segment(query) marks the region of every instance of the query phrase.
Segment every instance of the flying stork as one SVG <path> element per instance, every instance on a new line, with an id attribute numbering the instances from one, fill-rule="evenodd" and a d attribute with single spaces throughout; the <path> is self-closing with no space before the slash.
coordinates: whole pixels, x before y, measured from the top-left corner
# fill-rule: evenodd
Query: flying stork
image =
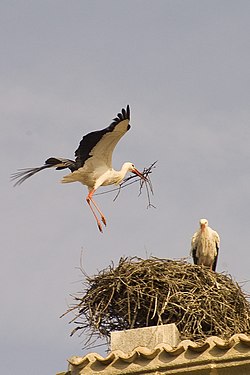
<path id="1" fill-rule="evenodd" d="M 49 157 L 41 167 L 22 169 L 12 175 L 12 180 L 17 180 L 14 186 L 22 184 L 26 179 L 43 170 L 49 168 L 53 168 L 60 170 L 67 168 L 72 172 L 61 179 L 62 183 L 80 182 L 88 187 L 88 193 L 86 200 L 96 220 L 100 232 L 102 232 L 102 226 L 97 214 L 99 213 L 102 222 L 106 227 L 106 219 L 94 200 L 93 195 L 100 186 L 105 186 L 114 184 L 119 185 L 129 171 L 137 175 L 143 180 L 147 179 L 135 167 L 133 163 L 129 162 L 124 163 L 119 171 L 112 169 L 112 154 L 115 147 L 118 142 L 122 137 L 130 128 L 130 108 L 128 104 L 125 110 L 124 108 L 117 115 L 109 126 L 101 130 L 91 132 L 85 135 L 80 142 L 79 146 L 75 152 L 75 161 L 69 159 L 54 157 Z"/>
<path id="2" fill-rule="evenodd" d="M 209 268 L 214 271 L 216 270 L 217 261 L 219 250 L 220 242 L 220 238 L 217 232 L 208 226 L 208 219 L 201 219 L 199 223 L 200 223 L 200 228 L 193 236 L 191 242 L 191 254 L 193 258 L 194 264 L 199 265 L 203 265 Z"/>

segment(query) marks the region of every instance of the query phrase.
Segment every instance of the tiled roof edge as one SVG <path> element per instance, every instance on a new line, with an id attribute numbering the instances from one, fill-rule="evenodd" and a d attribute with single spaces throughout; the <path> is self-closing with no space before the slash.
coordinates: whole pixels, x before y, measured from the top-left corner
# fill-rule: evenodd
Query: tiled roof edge
<path id="1" fill-rule="evenodd" d="M 153 350 L 146 347 L 138 347 L 129 353 L 125 353 L 119 350 L 111 351 L 105 358 L 96 353 L 90 353 L 82 357 L 73 356 L 68 359 L 69 364 L 75 366 L 81 366 L 82 369 L 90 363 L 95 363 L 103 366 L 107 366 L 118 360 L 129 363 L 133 363 L 136 359 L 141 358 L 150 360 L 153 359 L 163 352 L 168 355 L 177 357 L 184 352 L 187 351 L 198 353 L 202 353 L 210 348 L 214 348 L 225 351 L 230 349 L 235 345 L 240 342 L 243 346 L 250 347 L 250 337 L 245 334 L 235 334 L 229 340 L 224 340 L 216 336 L 209 337 L 203 342 L 197 343 L 190 340 L 182 340 L 177 347 L 173 347 L 167 344 L 158 344 Z"/>

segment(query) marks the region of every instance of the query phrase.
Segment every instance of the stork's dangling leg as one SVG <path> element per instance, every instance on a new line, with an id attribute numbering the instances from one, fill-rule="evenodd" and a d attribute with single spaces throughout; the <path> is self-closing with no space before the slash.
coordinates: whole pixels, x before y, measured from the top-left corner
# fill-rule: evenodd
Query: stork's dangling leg
<path id="1" fill-rule="evenodd" d="M 101 217 L 101 219 L 104 225 L 106 226 L 106 219 L 105 217 L 99 208 L 96 203 L 93 199 L 92 197 L 95 191 L 96 190 L 91 190 L 93 191 L 90 191 L 86 199 L 87 203 L 88 203 L 91 210 L 97 222 L 98 227 L 101 232 L 102 232 L 102 227 L 100 222 L 92 206 L 91 207 L 91 202 L 92 202 L 94 206 L 99 213 Z"/>
<path id="2" fill-rule="evenodd" d="M 100 232 L 104 232 L 102 231 L 102 227 L 101 223 L 98 218 L 93 208 L 92 207 L 90 202 L 91 200 L 92 199 L 88 198 L 88 195 L 86 199 L 86 200 L 96 220 L 98 227 L 100 231 Z"/>
<path id="3" fill-rule="evenodd" d="M 101 217 L 101 220 L 106 227 L 107 223 L 107 222 L 105 217 L 101 211 L 100 210 L 96 203 L 92 198 L 91 200 L 92 202 L 99 213 Z"/>

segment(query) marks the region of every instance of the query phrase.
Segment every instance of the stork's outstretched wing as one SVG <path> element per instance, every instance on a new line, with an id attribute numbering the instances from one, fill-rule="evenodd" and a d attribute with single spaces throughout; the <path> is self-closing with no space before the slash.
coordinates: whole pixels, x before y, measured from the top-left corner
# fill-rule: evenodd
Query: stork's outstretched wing
<path id="1" fill-rule="evenodd" d="M 106 128 L 101 130 L 92 132 L 84 136 L 81 141 L 78 148 L 75 152 L 77 169 L 83 166 L 84 164 L 89 158 L 102 160 L 108 167 L 112 168 L 112 154 L 115 147 L 118 142 L 121 138 L 130 128 L 129 122 L 130 120 L 130 108 L 128 104 L 125 110 L 124 108 L 118 113 L 116 118 L 114 118 L 112 123 Z"/>
<path id="2" fill-rule="evenodd" d="M 129 105 L 127 105 L 126 109 L 122 109 L 113 120 L 113 122 L 106 128 L 102 130 L 92 132 L 84 136 L 81 141 L 78 148 L 75 152 L 75 161 L 68 159 L 50 157 L 50 158 L 46 160 L 43 166 L 33 168 L 19 169 L 16 173 L 12 174 L 11 179 L 16 181 L 14 186 L 22 184 L 26 179 L 43 170 L 49 168 L 54 168 L 58 170 L 68 168 L 73 172 L 82 167 L 90 157 L 94 163 L 96 158 L 97 159 L 111 168 L 113 151 L 120 138 L 129 130 L 130 110 Z"/>

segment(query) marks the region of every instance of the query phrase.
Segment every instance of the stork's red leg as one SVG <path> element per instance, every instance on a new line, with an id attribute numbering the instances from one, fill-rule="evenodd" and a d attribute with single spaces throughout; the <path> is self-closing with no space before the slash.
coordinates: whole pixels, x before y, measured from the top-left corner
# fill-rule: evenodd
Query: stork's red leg
<path id="1" fill-rule="evenodd" d="M 93 199 L 92 197 L 95 191 L 96 190 L 92 190 L 88 195 L 86 199 L 96 220 L 100 231 L 102 232 L 102 227 L 100 222 L 92 206 L 91 205 L 91 201 L 99 213 L 101 217 L 101 219 L 104 225 L 106 226 L 106 219 L 105 217 L 99 208 L 96 203 Z"/>
<path id="2" fill-rule="evenodd" d="M 93 208 L 92 207 L 90 201 L 91 203 L 91 199 L 87 196 L 86 200 L 96 220 L 98 227 L 100 231 L 100 232 L 104 232 L 102 231 L 102 227 L 101 223 L 98 218 Z"/>
<path id="3" fill-rule="evenodd" d="M 103 214 L 99 208 L 96 203 L 93 199 L 92 197 L 91 201 L 99 213 L 101 217 L 101 219 L 104 225 L 106 226 L 107 224 L 105 216 Z"/>

